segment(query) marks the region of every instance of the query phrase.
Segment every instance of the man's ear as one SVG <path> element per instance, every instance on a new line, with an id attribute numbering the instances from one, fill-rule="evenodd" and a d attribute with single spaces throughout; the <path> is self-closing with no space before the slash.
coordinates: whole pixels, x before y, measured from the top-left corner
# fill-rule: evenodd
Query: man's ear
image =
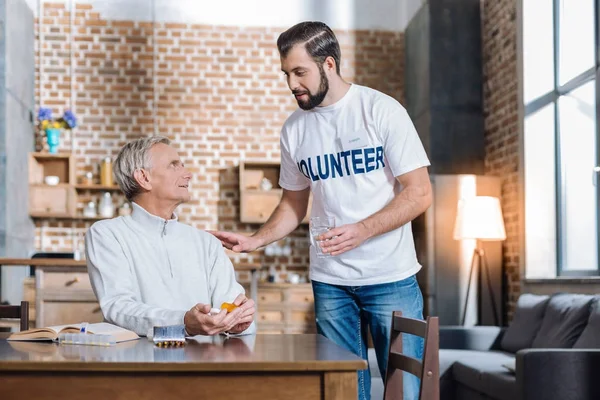
<path id="1" fill-rule="evenodd" d="M 325 60 L 325 69 L 331 72 L 336 73 L 337 73 L 336 64 L 335 60 L 332 56 L 328 56 Z"/>
<path id="2" fill-rule="evenodd" d="M 137 182 L 140 187 L 146 191 L 151 190 L 152 186 L 150 177 L 148 173 L 149 172 L 144 169 L 138 169 L 134 171 L 134 178 Z"/>

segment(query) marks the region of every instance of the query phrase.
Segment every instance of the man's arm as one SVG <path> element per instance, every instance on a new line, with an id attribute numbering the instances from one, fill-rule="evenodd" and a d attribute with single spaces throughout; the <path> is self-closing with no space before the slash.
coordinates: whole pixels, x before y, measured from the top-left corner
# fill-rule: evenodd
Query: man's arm
<path id="1" fill-rule="evenodd" d="M 307 211 L 310 192 L 310 188 L 297 191 L 283 189 L 283 195 L 278 205 L 265 224 L 256 232 L 250 236 L 246 236 L 234 233 L 217 231 L 210 231 L 213 235 L 217 237 L 225 247 L 236 252 L 250 252 L 283 238 L 296 229 L 305 216 Z"/>
<path id="2" fill-rule="evenodd" d="M 254 323 L 255 305 L 253 300 L 246 298 L 244 288 L 236 281 L 235 271 L 231 261 L 218 241 L 211 236 L 207 236 L 209 249 L 208 253 L 210 258 L 209 283 L 210 297 L 213 308 L 220 308 L 224 302 L 236 304 L 239 307 L 231 313 L 237 312 L 241 313 L 235 322 L 235 326 L 230 327 L 226 330 L 235 333 L 245 333 L 243 334 L 255 333 L 256 327 Z"/>
<path id="3" fill-rule="evenodd" d="M 334 256 L 355 248 L 371 237 L 377 236 L 398 228 L 411 221 L 426 210 L 431 205 L 432 197 L 430 180 L 426 167 L 422 167 L 399 176 L 395 177 L 402 186 L 402 190 L 382 209 L 363 220 L 357 223 L 344 225 L 333 229 L 321 235 L 318 239 L 324 252 L 329 253 Z"/>

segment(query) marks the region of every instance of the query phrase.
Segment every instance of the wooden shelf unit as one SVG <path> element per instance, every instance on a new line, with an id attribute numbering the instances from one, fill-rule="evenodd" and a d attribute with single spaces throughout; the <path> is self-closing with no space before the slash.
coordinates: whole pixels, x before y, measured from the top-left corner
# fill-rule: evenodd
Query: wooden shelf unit
<path id="1" fill-rule="evenodd" d="M 284 190 L 279 185 L 279 177 L 280 163 L 272 161 L 241 161 L 239 168 L 240 212 L 240 222 L 245 223 L 265 223 L 279 203 Z M 272 190 L 261 190 L 261 182 L 263 178 L 267 178 L 272 184 Z M 307 210 L 307 214 L 301 223 L 306 225 L 309 220 L 309 215 L 312 203 L 312 195 L 311 193 Z"/>
<path id="2" fill-rule="evenodd" d="M 103 191 L 120 191 L 120 187 L 115 185 L 111 186 L 102 185 L 98 184 L 90 184 L 92 185 L 84 184 L 75 184 L 74 186 L 76 190 Z"/>
<path id="3" fill-rule="evenodd" d="M 114 192 L 120 192 L 120 188 L 115 185 L 85 184 L 77 182 L 75 174 L 75 161 L 72 154 L 60 153 L 55 155 L 41 152 L 34 152 L 29 154 L 29 216 L 34 219 L 48 219 L 82 221 L 99 221 L 104 217 L 85 217 L 77 210 L 78 204 L 85 192 L 99 192 L 103 191 Z M 60 179 L 58 185 L 49 185 L 45 183 L 46 176 L 56 176 Z M 115 203 L 115 217 L 117 214 L 117 207 Z"/>

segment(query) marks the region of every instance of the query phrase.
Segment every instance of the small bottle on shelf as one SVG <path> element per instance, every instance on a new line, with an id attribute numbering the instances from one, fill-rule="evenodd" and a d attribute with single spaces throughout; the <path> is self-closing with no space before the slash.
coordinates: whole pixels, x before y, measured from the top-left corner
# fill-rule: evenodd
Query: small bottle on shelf
<path id="1" fill-rule="evenodd" d="M 83 216 L 86 217 L 93 218 L 97 217 L 96 205 L 95 204 L 93 201 L 91 201 L 87 203 L 87 204 L 84 208 L 83 212 Z"/>
<path id="2" fill-rule="evenodd" d="M 106 186 L 113 186 L 113 180 L 112 161 L 110 157 L 105 157 L 101 164 L 100 173 L 101 185 Z"/>
<path id="3" fill-rule="evenodd" d="M 93 183 L 93 173 L 91 172 L 87 172 L 85 175 L 83 182 L 86 185 L 92 185 Z"/>
<path id="4" fill-rule="evenodd" d="M 110 192 L 105 192 L 100 202 L 99 209 L 99 210 L 101 217 L 106 218 L 112 218 L 114 215 L 114 206 L 112 200 L 112 198 Z"/>
<path id="5" fill-rule="evenodd" d="M 121 216 L 126 216 L 131 214 L 131 207 L 129 203 L 128 202 L 124 202 L 121 206 L 118 211 L 118 215 Z"/>

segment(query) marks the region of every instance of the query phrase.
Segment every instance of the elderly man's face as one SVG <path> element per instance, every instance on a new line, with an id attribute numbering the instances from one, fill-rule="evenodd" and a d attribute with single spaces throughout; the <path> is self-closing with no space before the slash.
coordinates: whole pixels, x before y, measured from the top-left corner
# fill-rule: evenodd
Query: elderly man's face
<path id="1" fill-rule="evenodd" d="M 181 203 L 186 202 L 191 198 L 188 189 L 189 182 L 192 176 L 190 172 L 186 169 L 177 152 L 172 146 L 160 143 L 153 146 L 150 150 L 150 173 L 151 193 L 161 200 L 172 200 Z"/>

